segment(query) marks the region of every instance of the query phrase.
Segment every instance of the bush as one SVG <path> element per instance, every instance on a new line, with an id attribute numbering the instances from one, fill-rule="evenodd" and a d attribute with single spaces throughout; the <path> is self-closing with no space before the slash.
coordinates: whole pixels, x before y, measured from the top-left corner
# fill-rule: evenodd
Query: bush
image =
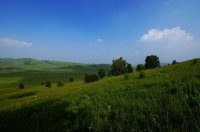
<path id="1" fill-rule="evenodd" d="M 57 84 L 58 87 L 63 86 L 64 86 L 64 83 L 60 81 L 58 81 Z"/>
<path id="2" fill-rule="evenodd" d="M 99 69 L 98 74 L 100 78 L 102 78 L 106 77 L 106 73 L 104 69 Z"/>
<path id="3" fill-rule="evenodd" d="M 20 83 L 19 86 L 20 89 L 24 89 L 24 84 L 22 83 Z"/>
<path id="4" fill-rule="evenodd" d="M 139 78 L 144 78 L 145 77 L 145 73 L 144 72 L 140 72 L 139 74 Z"/>
<path id="5" fill-rule="evenodd" d="M 87 74 L 85 76 L 85 81 L 86 83 L 98 81 L 99 79 L 97 75 L 95 74 L 89 74 L 91 75 Z"/>
<path id="6" fill-rule="evenodd" d="M 49 81 L 48 80 L 45 84 L 46 87 L 49 88 L 51 87 L 51 82 Z"/>
<path id="7" fill-rule="evenodd" d="M 142 64 L 138 64 L 136 70 L 139 71 L 145 70 L 145 66 Z"/>
<path id="8" fill-rule="evenodd" d="M 69 80 L 69 82 L 73 82 L 74 80 L 74 78 L 70 77 Z"/>

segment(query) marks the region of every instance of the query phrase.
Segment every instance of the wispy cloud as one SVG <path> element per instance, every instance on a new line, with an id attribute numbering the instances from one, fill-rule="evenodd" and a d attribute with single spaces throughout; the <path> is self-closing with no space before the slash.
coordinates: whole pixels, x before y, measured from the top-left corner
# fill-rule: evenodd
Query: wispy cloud
<path id="1" fill-rule="evenodd" d="M 0 45 L 5 46 L 10 46 L 25 47 L 31 47 L 32 46 L 32 42 L 23 41 L 9 38 L 0 38 Z"/>
<path id="2" fill-rule="evenodd" d="M 103 39 L 99 38 L 98 37 L 96 41 L 99 42 L 103 42 Z"/>

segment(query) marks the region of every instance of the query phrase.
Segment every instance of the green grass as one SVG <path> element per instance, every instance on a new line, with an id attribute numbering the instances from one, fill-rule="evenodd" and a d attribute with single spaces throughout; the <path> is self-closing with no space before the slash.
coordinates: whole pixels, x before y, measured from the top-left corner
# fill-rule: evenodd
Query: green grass
<path id="1" fill-rule="evenodd" d="M 0 131 L 86 131 L 192 131 L 200 131 L 200 59 L 197 59 L 197 62 L 189 61 L 151 70 L 145 70 L 142 79 L 139 72 L 130 73 L 126 79 L 124 75 L 121 76 L 105 78 L 97 82 L 87 84 L 80 78 L 81 74 L 77 72 L 75 82 L 71 83 L 64 81 L 67 78 L 63 72 L 41 72 L 34 74 L 35 71 L 17 72 L 6 74 L 0 74 Z M 47 79 L 53 82 L 52 88 L 46 88 L 40 85 L 40 81 Z M 25 85 L 25 89 L 20 89 L 15 85 L 22 81 L 22 79 Z M 66 83 L 63 87 L 57 87 L 56 83 L 58 79 Z"/>

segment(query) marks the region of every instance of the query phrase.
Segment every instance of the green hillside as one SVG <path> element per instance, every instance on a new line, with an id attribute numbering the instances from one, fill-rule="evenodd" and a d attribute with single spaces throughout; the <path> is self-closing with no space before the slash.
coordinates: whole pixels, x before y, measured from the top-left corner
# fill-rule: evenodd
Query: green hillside
<path id="1" fill-rule="evenodd" d="M 0 74 L 0 131 L 37 131 L 41 132 L 46 131 L 129 131 L 199 131 L 200 129 L 200 58 L 195 61 L 193 60 L 185 62 L 150 70 L 146 70 L 143 72 L 134 72 L 125 77 L 124 75 L 114 77 L 107 77 L 96 82 L 92 83 L 86 83 L 80 78 L 73 82 L 66 82 L 63 87 L 56 87 L 56 81 L 66 77 L 54 71 L 51 73 L 45 71 L 36 73 L 32 71 L 31 76 L 24 72 L 5 74 Z M 53 84 L 52 88 L 47 88 L 39 84 L 39 81 L 44 79 L 39 77 L 44 75 L 47 80 L 52 80 Z M 25 83 L 25 89 L 19 89 L 17 84 L 23 80 Z M 81 68 L 76 65 L 77 70 Z M 91 66 L 95 68 L 97 66 Z"/>
<path id="2" fill-rule="evenodd" d="M 98 65 L 89 64 L 85 64 L 69 62 L 54 61 L 44 60 L 38 60 L 30 58 L 12 59 L 2 59 L 4 58 L 0 59 L 0 70 L 8 71 L 13 70 L 43 70 L 48 71 L 57 70 L 73 71 L 78 69 L 81 68 L 81 71 L 86 70 L 90 70 L 95 69 L 95 65 L 96 67 L 97 68 L 102 67 L 102 64 Z M 110 65 L 105 64 L 104 66 L 103 64 L 103 68 L 110 68 Z"/>

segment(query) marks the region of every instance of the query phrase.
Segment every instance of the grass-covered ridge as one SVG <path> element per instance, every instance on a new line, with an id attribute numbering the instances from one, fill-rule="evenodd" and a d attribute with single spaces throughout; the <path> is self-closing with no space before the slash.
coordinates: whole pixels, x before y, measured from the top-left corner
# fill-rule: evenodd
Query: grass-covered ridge
<path id="1" fill-rule="evenodd" d="M 0 70 L 8 71 L 11 70 L 33 70 L 58 71 L 58 70 L 63 71 L 68 71 L 73 72 L 76 70 L 92 70 L 101 67 L 106 68 L 110 67 L 110 65 L 104 64 L 97 65 L 91 64 L 86 64 L 70 62 L 55 61 L 45 60 L 40 60 L 29 58 L 11 59 L 1 59 L 0 57 Z"/>
<path id="2" fill-rule="evenodd" d="M 33 81 L 29 81 L 28 87 L 24 89 L 11 88 L 9 87 L 1 89 L 0 108 L 1 109 L 0 116 L 0 131 L 192 131 L 200 131 L 200 126 L 200 58 L 194 64 L 194 61 L 189 61 L 151 70 L 145 70 L 141 79 L 140 72 L 136 72 L 129 74 L 126 78 L 124 75 L 115 77 L 109 77 L 94 83 L 87 84 L 80 80 L 72 83 L 67 83 L 62 87 L 57 87 L 54 82 L 52 88 L 46 88 L 37 84 Z M 0 85 L 6 87 L 6 81 L 11 80 L 21 80 L 14 75 L 12 79 L 7 76 L 1 77 Z M 23 93 L 31 93 L 31 92 L 35 94 L 16 98 L 8 98 L 16 95 L 23 95 Z M 11 92 L 6 92 L 9 88 Z M 26 77 L 22 79 L 26 80 Z"/>

